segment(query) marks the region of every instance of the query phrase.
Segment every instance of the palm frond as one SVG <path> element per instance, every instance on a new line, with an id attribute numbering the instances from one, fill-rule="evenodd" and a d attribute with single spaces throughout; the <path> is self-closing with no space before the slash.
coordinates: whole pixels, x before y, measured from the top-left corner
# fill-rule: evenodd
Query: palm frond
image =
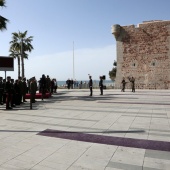
<path id="1" fill-rule="evenodd" d="M 7 29 L 6 24 L 7 26 L 8 19 L 4 18 L 5 17 L 0 16 L 0 30 L 2 30 Z"/>
<path id="2" fill-rule="evenodd" d="M 5 7 L 6 2 L 4 1 L 6 0 L 0 0 L 0 5 L 1 7 Z"/>

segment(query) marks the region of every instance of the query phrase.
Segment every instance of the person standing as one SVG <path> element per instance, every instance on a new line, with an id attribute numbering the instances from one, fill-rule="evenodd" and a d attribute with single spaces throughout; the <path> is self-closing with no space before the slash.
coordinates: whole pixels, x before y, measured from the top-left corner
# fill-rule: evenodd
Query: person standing
<path id="1" fill-rule="evenodd" d="M 2 83 L 3 78 L 1 76 L 0 79 L 0 104 L 3 105 L 3 81 Z"/>
<path id="2" fill-rule="evenodd" d="M 54 93 L 57 93 L 58 84 L 57 83 L 57 79 L 54 79 Z"/>
<path id="3" fill-rule="evenodd" d="M 135 79 L 136 78 L 133 77 L 129 78 L 129 80 L 131 83 L 132 92 L 135 92 Z"/>
<path id="4" fill-rule="evenodd" d="M 15 107 L 15 94 L 14 83 L 14 79 L 11 79 L 11 107 Z"/>
<path id="5" fill-rule="evenodd" d="M 46 87 L 49 94 L 51 89 L 50 87 L 51 85 L 51 80 L 49 76 L 50 75 L 47 75 L 46 82 Z"/>
<path id="6" fill-rule="evenodd" d="M 125 79 L 124 77 L 121 83 L 122 83 L 122 90 L 120 91 L 125 92 L 125 86 L 126 84 Z"/>
<path id="7" fill-rule="evenodd" d="M 31 99 L 32 103 L 35 103 L 36 102 L 35 97 L 37 88 L 36 81 L 35 77 L 32 77 L 31 80 L 30 85 L 30 89 Z"/>
<path id="8" fill-rule="evenodd" d="M 6 85 L 6 79 L 3 79 L 3 103 L 6 103 L 6 93 L 5 89 Z"/>
<path id="9" fill-rule="evenodd" d="M 101 75 L 100 78 L 99 84 L 100 90 L 100 95 L 103 95 L 103 80 Z"/>
<path id="10" fill-rule="evenodd" d="M 23 86 L 22 77 L 20 77 L 18 78 L 19 92 L 19 98 L 20 104 L 24 102 L 22 102 L 23 94 Z"/>
<path id="11" fill-rule="evenodd" d="M 12 101 L 11 103 L 12 99 L 12 93 L 11 82 L 11 78 L 9 75 L 7 78 L 6 87 L 5 85 L 6 97 L 6 109 L 8 110 L 13 108 L 11 107 L 8 106 L 13 104 L 12 103 Z"/>
<path id="12" fill-rule="evenodd" d="M 54 80 L 53 78 L 50 82 L 50 93 L 53 94 L 54 90 L 54 84 L 55 86 L 54 81 Z"/>
<path id="13" fill-rule="evenodd" d="M 70 90 L 70 80 L 69 78 L 66 82 L 68 90 L 69 88 Z"/>
<path id="14" fill-rule="evenodd" d="M 20 105 L 20 98 L 19 93 L 20 95 L 20 89 L 19 85 L 18 80 L 15 80 L 14 86 L 15 96 L 14 101 L 15 99 L 15 105 Z"/>
<path id="15" fill-rule="evenodd" d="M 40 91 L 42 94 L 41 98 L 42 96 L 41 100 L 42 99 L 43 101 L 46 94 L 47 88 L 46 86 L 48 84 L 46 82 L 46 78 L 44 74 L 43 74 L 41 79 L 40 80 Z"/>
<path id="16" fill-rule="evenodd" d="M 23 88 L 22 93 L 23 101 L 23 102 L 27 102 L 25 99 L 27 91 L 27 87 L 26 78 L 23 78 L 23 83 L 22 81 L 23 85 L 22 84 Z"/>
<path id="17" fill-rule="evenodd" d="M 92 78 L 93 77 L 89 76 L 89 86 L 90 92 L 90 96 L 92 96 L 93 90 L 92 91 L 93 83 Z"/>

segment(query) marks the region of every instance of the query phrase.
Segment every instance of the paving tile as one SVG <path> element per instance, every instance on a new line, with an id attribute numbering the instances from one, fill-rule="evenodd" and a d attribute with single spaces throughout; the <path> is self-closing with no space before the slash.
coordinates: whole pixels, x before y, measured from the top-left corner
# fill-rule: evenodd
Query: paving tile
<path id="1" fill-rule="evenodd" d="M 28 168 L 22 168 L 11 165 L 7 164 L 4 164 L 0 166 L 0 170 L 28 170 Z"/>
<path id="2" fill-rule="evenodd" d="M 166 160 L 170 160 L 170 152 L 162 151 L 148 150 L 146 150 L 145 155 L 145 157 L 152 158 L 161 159 Z"/>
<path id="3" fill-rule="evenodd" d="M 30 102 L 18 109 L 11 111 L 1 110 L 5 106 L 0 106 L 0 112 L 1 116 L 0 123 L 0 169 L 7 170 L 27 169 L 48 170 L 58 169 L 65 170 L 98 170 L 137 169 L 141 169 L 143 164 L 143 170 L 165 169 L 169 170 L 170 152 L 161 151 L 130 147 L 120 146 L 122 140 L 134 139 L 136 145 L 142 139 L 158 141 L 170 142 L 170 106 L 167 104 L 170 99 L 170 92 L 166 90 L 137 90 L 134 95 L 128 90 L 123 95 L 120 90 L 113 89 L 105 91 L 105 95 L 101 97 L 98 89 L 94 89 L 94 94 L 93 98 L 86 97 L 89 93 L 89 89 L 73 89 L 69 91 L 65 89 L 59 89 L 59 93 L 53 97 L 42 102 L 38 98 L 38 102 L 33 106 L 37 110 L 27 110 Z M 36 135 L 36 134 L 48 129 L 64 131 L 70 131 L 79 132 L 85 134 L 98 135 L 104 139 L 105 143 L 101 144 L 92 142 L 84 142 L 76 140 L 62 139 Z M 115 145 L 106 145 L 108 137 L 115 137 L 114 142 L 119 136 L 121 140 Z"/>
<path id="4" fill-rule="evenodd" d="M 87 169 L 98 170 L 103 170 L 106 166 L 108 164 L 108 160 L 104 159 L 95 158 L 95 157 L 88 156 L 84 154 L 84 155 L 79 158 L 73 165 L 74 166 L 82 167 Z"/>
<path id="5" fill-rule="evenodd" d="M 45 166 L 37 165 L 32 168 L 29 170 L 56 170 L 56 168 L 52 168 Z"/>
<path id="6" fill-rule="evenodd" d="M 7 162 L 7 164 L 21 169 L 28 169 L 32 168 L 35 164 L 31 164 L 30 162 L 26 162 L 24 161 L 18 160 L 14 158 L 14 159 L 11 160 Z"/>
<path id="7" fill-rule="evenodd" d="M 168 160 L 159 159 L 151 158 L 146 157 L 144 161 L 143 167 L 146 169 L 147 168 L 153 168 L 163 170 L 169 170 L 170 168 L 170 161 Z"/>
<path id="8" fill-rule="evenodd" d="M 111 162 L 113 161 L 109 162 L 110 163 L 106 166 L 109 168 L 117 169 L 132 170 L 143 170 L 142 166 L 132 165 L 134 164 L 128 164 L 116 162 Z"/>
<path id="9" fill-rule="evenodd" d="M 62 164 L 55 162 L 43 161 L 38 164 L 38 165 L 43 166 L 44 168 L 46 168 L 44 167 L 51 168 L 58 170 L 66 170 L 71 166 L 66 164 Z"/>
<path id="10" fill-rule="evenodd" d="M 114 154 L 110 161 L 113 162 L 128 164 L 142 166 L 144 158 L 145 150 L 146 149 L 127 148 L 129 147 L 118 147 L 118 148 Z"/>

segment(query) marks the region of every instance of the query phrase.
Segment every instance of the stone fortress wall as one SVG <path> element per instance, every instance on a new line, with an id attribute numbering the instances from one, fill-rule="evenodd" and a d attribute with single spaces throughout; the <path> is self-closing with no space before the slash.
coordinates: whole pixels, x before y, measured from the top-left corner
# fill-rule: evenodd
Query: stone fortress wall
<path id="1" fill-rule="evenodd" d="M 170 88 L 170 21 L 163 21 L 157 20 L 155 21 L 150 21 L 144 22 L 135 27 L 134 25 L 127 26 L 113 25 L 112 28 L 112 33 L 115 37 L 117 44 L 117 73 L 115 83 L 115 88 L 120 88 L 122 79 L 124 76 L 126 81 L 129 82 L 128 77 L 134 76 L 135 80 L 135 84 L 136 88 L 141 89 L 166 89 Z M 130 88 L 130 83 L 128 83 L 126 87 Z"/>

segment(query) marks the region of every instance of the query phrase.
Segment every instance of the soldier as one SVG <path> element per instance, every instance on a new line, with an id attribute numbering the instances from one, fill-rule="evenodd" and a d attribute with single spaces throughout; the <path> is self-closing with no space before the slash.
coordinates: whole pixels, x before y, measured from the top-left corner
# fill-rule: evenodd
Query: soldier
<path id="1" fill-rule="evenodd" d="M 18 93 L 20 103 L 22 103 L 23 91 L 23 86 L 22 77 L 19 77 L 18 79 L 19 91 L 19 95 Z"/>
<path id="2" fill-rule="evenodd" d="M 6 103 L 6 93 L 5 89 L 6 83 L 6 79 L 3 79 L 3 103 Z"/>
<path id="3" fill-rule="evenodd" d="M 125 92 L 125 86 L 126 84 L 125 79 L 124 77 L 121 83 L 122 83 L 122 90 L 120 91 Z"/>
<path id="4" fill-rule="evenodd" d="M 101 91 L 100 95 L 103 95 L 103 80 L 101 75 L 100 78 L 99 85 L 100 89 L 100 93 Z"/>
<path id="5" fill-rule="evenodd" d="M 35 100 L 35 96 L 37 88 L 35 77 L 32 77 L 30 80 L 30 89 L 31 99 L 32 103 L 33 103 L 37 102 Z"/>
<path id="6" fill-rule="evenodd" d="M 6 109 L 9 110 L 7 109 L 11 109 L 13 108 L 8 106 L 10 105 L 9 104 L 12 106 L 12 101 L 11 103 L 12 97 L 12 91 L 11 82 L 11 78 L 9 75 L 7 78 L 6 87 L 5 85 L 6 99 Z"/>
<path id="7" fill-rule="evenodd" d="M 14 107 L 15 107 L 15 94 L 14 83 L 14 79 L 11 79 L 11 106 Z"/>
<path id="8" fill-rule="evenodd" d="M 69 88 L 70 90 L 70 80 L 69 78 L 66 82 L 68 90 Z"/>
<path id="9" fill-rule="evenodd" d="M 52 95 L 53 93 L 54 87 L 55 83 L 54 85 L 54 80 L 53 78 L 50 82 L 50 91 Z"/>
<path id="10" fill-rule="evenodd" d="M 3 105 L 3 81 L 2 83 L 3 78 L 1 76 L 0 79 L 0 104 Z"/>
<path id="11" fill-rule="evenodd" d="M 20 95 L 19 97 L 20 90 L 18 82 L 18 80 L 15 80 L 14 86 L 15 96 L 15 100 L 14 98 L 15 102 L 15 105 L 20 105 Z"/>
<path id="12" fill-rule="evenodd" d="M 23 89 L 22 92 L 23 102 L 27 102 L 25 99 L 25 98 L 27 91 L 27 87 L 26 78 L 23 78 L 23 83 L 22 81 L 23 85 L 22 84 Z"/>
<path id="13" fill-rule="evenodd" d="M 50 75 L 47 75 L 46 82 L 47 83 L 46 86 L 47 87 L 47 91 L 50 93 L 51 80 L 49 76 Z"/>
<path id="14" fill-rule="evenodd" d="M 42 94 L 42 101 L 44 99 L 46 92 L 46 86 L 47 82 L 46 84 L 46 78 L 44 74 L 43 74 L 41 79 L 40 80 L 40 91 Z"/>
<path id="15" fill-rule="evenodd" d="M 90 95 L 88 96 L 92 96 L 93 90 L 92 91 L 93 83 L 92 78 L 93 77 L 89 76 L 89 83 Z"/>
<path id="16" fill-rule="evenodd" d="M 130 80 L 129 81 L 131 82 L 132 92 L 135 92 L 135 78 L 133 77 L 128 79 Z"/>

